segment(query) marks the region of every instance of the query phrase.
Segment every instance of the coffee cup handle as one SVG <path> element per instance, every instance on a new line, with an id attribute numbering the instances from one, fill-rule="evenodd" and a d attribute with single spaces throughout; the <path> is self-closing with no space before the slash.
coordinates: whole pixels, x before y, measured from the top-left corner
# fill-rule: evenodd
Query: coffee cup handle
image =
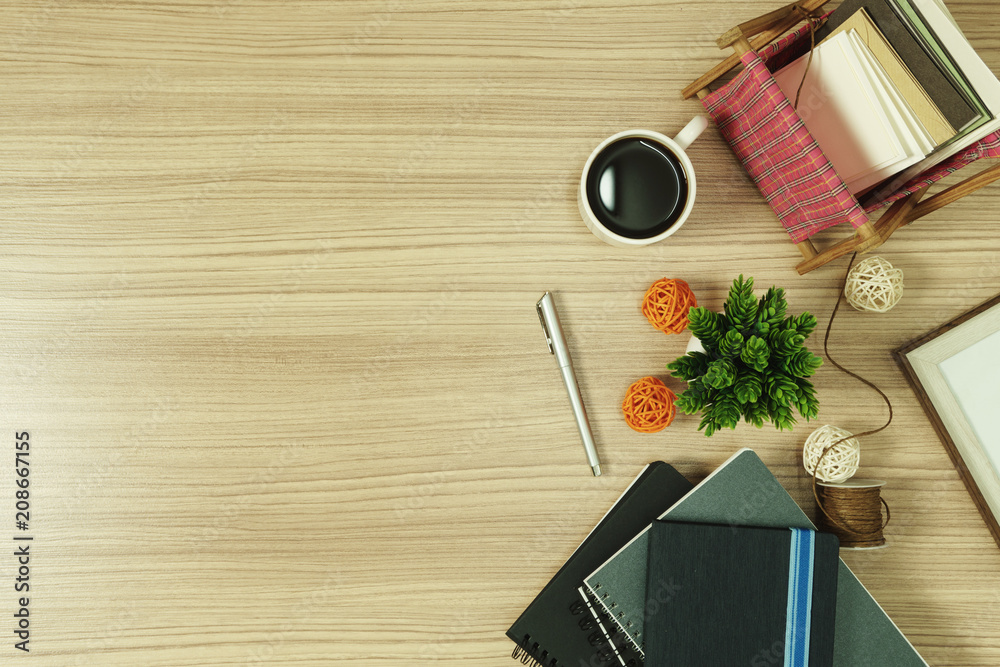
<path id="1" fill-rule="evenodd" d="M 708 127 L 708 118 L 703 115 L 698 115 L 693 118 L 673 139 L 675 143 L 679 145 L 682 150 L 686 150 L 702 133 Z"/>

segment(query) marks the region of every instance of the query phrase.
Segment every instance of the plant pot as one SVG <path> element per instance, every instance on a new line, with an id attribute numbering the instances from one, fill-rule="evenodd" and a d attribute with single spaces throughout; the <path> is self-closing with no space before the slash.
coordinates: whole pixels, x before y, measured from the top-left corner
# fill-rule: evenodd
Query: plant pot
<path id="1" fill-rule="evenodd" d="M 706 351 L 702 344 L 700 339 L 693 335 L 692 335 L 686 347 L 685 354 L 693 352 L 697 352 L 706 353 Z"/>

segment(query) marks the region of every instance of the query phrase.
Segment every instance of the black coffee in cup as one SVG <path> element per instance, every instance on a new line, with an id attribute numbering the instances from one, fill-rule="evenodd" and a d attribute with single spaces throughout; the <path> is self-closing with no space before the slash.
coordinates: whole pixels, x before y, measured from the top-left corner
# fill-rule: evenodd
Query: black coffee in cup
<path id="1" fill-rule="evenodd" d="M 669 148 L 653 140 L 641 137 L 625 137 L 606 146 L 594 159 L 586 179 L 586 194 L 589 205 L 595 216 L 608 230 L 623 237 L 634 239 L 644 239 L 656 236 L 666 231 L 681 217 L 688 199 L 688 182 L 683 165 Z"/>

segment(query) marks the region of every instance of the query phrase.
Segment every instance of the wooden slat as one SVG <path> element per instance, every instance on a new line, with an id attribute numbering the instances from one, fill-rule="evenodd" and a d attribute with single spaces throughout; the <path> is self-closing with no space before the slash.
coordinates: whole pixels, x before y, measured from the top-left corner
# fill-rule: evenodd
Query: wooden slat
<path id="1" fill-rule="evenodd" d="M 817 256 L 818 252 L 814 245 L 810 239 L 806 239 L 796 244 L 804 259 L 808 260 Z"/>
<path id="2" fill-rule="evenodd" d="M 880 245 L 888 240 L 896 230 L 907 224 L 909 214 L 927 192 L 926 187 L 904 198 L 893 203 L 874 225 L 881 242 Z"/>
<path id="3" fill-rule="evenodd" d="M 819 252 L 813 257 L 808 257 L 796 267 L 800 276 L 852 252 L 867 253 L 884 244 L 895 231 L 906 223 L 908 214 L 918 203 L 926 190 L 921 190 L 906 198 L 894 202 L 882 215 L 876 223 L 867 222 L 856 230 L 852 236 L 823 251 Z"/>
<path id="4" fill-rule="evenodd" d="M 687 100 L 696 95 L 698 91 L 707 87 L 738 65 L 740 61 L 738 56 L 732 53 L 706 73 L 687 86 L 682 91 L 682 97 Z M 786 17 L 773 27 L 750 39 L 750 44 L 755 51 L 762 48 L 790 30 L 802 20 L 796 13 Z M 828 0 L 804 0 L 800 4 L 808 11 L 812 11 L 822 6 Z"/>
<path id="5" fill-rule="evenodd" d="M 907 223 L 914 221 L 964 197 L 1000 179 L 1000 163 L 984 171 L 953 186 L 941 192 L 921 203 L 912 210 L 907 217 Z"/>
<path id="6" fill-rule="evenodd" d="M 832 247 L 820 252 L 814 257 L 805 260 L 796 265 L 796 270 L 801 276 L 828 263 L 853 252 L 857 249 L 860 241 L 857 237 L 853 236 L 843 240 Z"/>
<path id="7" fill-rule="evenodd" d="M 779 24 L 793 12 L 797 3 L 792 3 L 783 7 L 751 20 L 740 24 L 726 32 L 716 40 L 718 47 L 724 49 L 732 45 L 739 36 L 752 37 Z"/>
<path id="8" fill-rule="evenodd" d="M 747 38 L 743 36 L 739 36 L 731 45 L 737 57 L 741 57 L 752 50 L 752 47 Z"/>
<path id="9" fill-rule="evenodd" d="M 874 248 L 881 244 L 882 241 L 870 220 L 854 230 L 854 232 L 859 242 L 857 247 L 857 251 L 862 253 Z"/>

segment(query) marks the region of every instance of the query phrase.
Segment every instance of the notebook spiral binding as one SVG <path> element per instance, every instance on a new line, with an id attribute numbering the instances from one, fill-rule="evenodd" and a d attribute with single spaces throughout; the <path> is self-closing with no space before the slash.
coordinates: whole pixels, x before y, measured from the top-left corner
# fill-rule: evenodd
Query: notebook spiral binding
<path id="1" fill-rule="evenodd" d="M 632 625 L 631 621 L 625 621 L 621 611 L 616 614 L 614 610 L 618 607 L 617 602 L 608 599 L 609 593 L 598 594 L 597 591 L 602 587 L 599 582 L 592 591 L 589 588 L 586 592 L 589 597 L 598 604 L 598 608 L 612 621 L 614 631 L 613 634 L 616 641 L 620 641 L 630 650 L 645 656 L 645 641 L 637 641 L 639 637 L 634 640 L 625 630 Z"/>
<path id="2" fill-rule="evenodd" d="M 560 667 L 556 658 L 549 658 L 547 651 L 541 649 L 537 642 L 532 643 L 530 635 L 525 635 L 521 643 L 516 646 L 512 652 L 511 657 L 525 665 L 530 665 L 534 667 Z M 596 649 L 595 656 L 601 665 L 611 664 L 614 655 L 614 651 L 604 634 L 600 629 L 588 635 L 588 643 Z M 625 667 L 638 667 L 633 659 Z M 582 619 L 580 624 L 582 629 L 583 621 L 588 619 Z"/>
<path id="3" fill-rule="evenodd" d="M 621 616 L 615 617 L 610 610 L 617 607 L 617 603 L 610 603 L 606 602 L 608 594 L 604 593 L 602 599 L 594 591 L 584 587 L 583 590 L 595 613 L 602 617 L 603 621 L 610 636 L 606 641 L 609 647 L 613 653 L 618 653 L 618 649 L 638 654 L 639 658 L 631 657 L 626 662 L 620 654 L 618 658 L 618 663 L 627 667 L 643 667 L 645 643 L 637 644 L 625 631 Z M 631 627 L 631 622 L 627 622 L 627 626 Z"/>
<path id="4" fill-rule="evenodd" d="M 532 643 L 529 635 L 525 635 L 521 643 L 516 646 L 511 655 L 513 659 L 518 660 L 525 665 L 532 665 L 535 667 L 557 667 L 557 661 L 553 657 L 549 663 L 544 662 L 548 659 L 548 652 L 541 650 L 538 643 Z"/>
<path id="5" fill-rule="evenodd" d="M 603 630 L 599 628 L 599 621 L 584 601 L 577 601 L 570 605 L 569 610 L 572 615 L 581 617 L 578 622 L 581 631 L 590 632 L 587 638 L 588 643 L 595 649 L 595 657 L 598 665 L 606 666 L 621 663 L 628 667 L 641 667 L 640 663 L 633 658 L 625 662 L 620 657 L 617 663 L 614 659 L 617 651 Z M 542 649 L 537 642 L 531 642 L 531 635 L 525 635 L 522 641 L 516 645 L 511 655 L 512 658 L 532 667 L 560 667 L 556 658 L 550 658 L 547 651 Z M 625 636 L 618 628 L 615 636 Z M 600 614 L 597 608 L 593 608 L 594 613 Z"/>

